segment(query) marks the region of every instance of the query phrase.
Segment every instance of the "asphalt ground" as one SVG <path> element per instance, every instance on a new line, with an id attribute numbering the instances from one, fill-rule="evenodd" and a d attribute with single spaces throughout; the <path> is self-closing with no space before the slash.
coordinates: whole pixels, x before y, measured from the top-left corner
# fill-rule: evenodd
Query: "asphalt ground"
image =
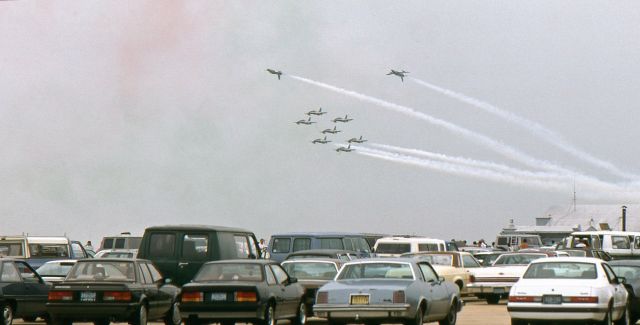
<path id="1" fill-rule="evenodd" d="M 458 315 L 458 325 L 506 325 L 510 324 L 510 319 L 506 307 L 506 300 L 502 300 L 498 305 L 489 305 L 484 301 L 470 299 L 466 300 L 466 304 Z M 44 321 L 39 321 L 31 323 L 24 322 L 20 319 L 14 320 L 14 324 L 37 325 L 43 325 Z M 311 325 L 322 325 L 327 323 L 315 318 L 311 318 L 308 323 Z M 278 324 L 291 324 L 287 321 L 279 321 Z M 153 325 L 163 325 L 163 323 L 156 322 L 152 322 Z M 124 325 L 127 323 L 113 323 L 111 324 Z M 74 323 L 79 324 L 88 325 L 93 323 Z M 436 322 L 427 324 L 438 324 Z"/>

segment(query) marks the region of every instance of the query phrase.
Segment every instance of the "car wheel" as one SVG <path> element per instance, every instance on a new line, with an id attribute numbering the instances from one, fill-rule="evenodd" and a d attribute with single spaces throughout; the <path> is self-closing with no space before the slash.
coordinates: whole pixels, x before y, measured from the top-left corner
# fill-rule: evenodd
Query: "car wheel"
<path id="1" fill-rule="evenodd" d="M 304 301 L 301 301 L 299 305 L 296 317 L 292 321 L 294 325 L 305 325 L 307 320 L 307 310 Z"/>
<path id="2" fill-rule="evenodd" d="M 164 321 L 165 325 L 180 325 L 182 321 L 178 302 L 173 302 L 170 309 L 164 319 Z"/>
<path id="3" fill-rule="evenodd" d="M 613 325 L 612 316 L 612 310 L 611 306 L 610 306 L 606 313 L 605 318 L 600 324 L 605 325 Z"/>
<path id="4" fill-rule="evenodd" d="M 3 325 L 11 325 L 13 321 L 14 313 L 13 307 L 9 304 L 6 304 L 2 306 L 2 311 Z"/>
<path id="5" fill-rule="evenodd" d="M 25 322 L 35 322 L 37 319 L 37 317 L 22 317 L 22 320 Z"/>
<path id="6" fill-rule="evenodd" d="M 147 309 L 144 303 L 142 303 L 139 308 L 137 314 L 131 323 L 133 325 L 147 325 L 147 315 L 148 317 Z"/>
<path id="7" fill-rule="evenodd" d="M 271 303 L 269 303 L 265 311 L 264 319 L 260 321 L 260 325 L 276 325 L 275 314 L 275 305 Z"/>
<path id="8" fill-rule="evenodd" d="M 488 295 L 486 298 L 487 303 L 490 304 L 498 304 L 500 300 L 500 295 L 491 294 L 493 295 Z"/>
<path id="9" fill-rule="evenodd" d="M 519 319 L 511 319 L 511 325 L 527 325 L 529 322 L 527 320 Z"/>
<path id="10" fill-rule="evenodd" d="M 440 321 L 439 322 L 440 325 L 455 325 L 457 321 L 457 307 L 456 302 L 452 303 L 448 314 L 447 314 L 446 318 Z"/>
<path id="11" fill-rule="evenodd" d="M 422 325 L 424 321 L 423 316 L 424 318 L 424 313 L 422 309 L 422 307 L 419 307 L 414 318 L 405 322 L 406 325 Z"/>
<path id="12" fill-rule="evenodd" d="M 110 323 L 111 322 L 107 319 L 100 319 L 102 320 L 97 320 L 92 323 L 95 325 L 109 325 Z"/>

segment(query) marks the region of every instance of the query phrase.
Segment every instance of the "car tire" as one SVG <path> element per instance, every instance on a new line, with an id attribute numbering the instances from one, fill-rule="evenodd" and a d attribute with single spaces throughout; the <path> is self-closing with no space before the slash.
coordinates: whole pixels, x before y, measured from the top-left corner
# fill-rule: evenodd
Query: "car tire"
<path id="1" fill-rule="evenodd" d="M 450 307 L 450 308 L 449 312 L 445 318 L 445 319 L 439 321 L 439 325 L 455 325 L 457 322 L 457 310 L 458 312 L 457 306 L 455 302 L 453 302 Z"/>
<path id="2" fill-rule="evenodd" d="M 7 303 L 1 306 L 2 314 L 2 321 L 3 321 L 2 325 L 12 325 L 14 314 L 14 309 L 12 305 Z"/>
<path id="3" fill-rule="evenodd" d="M 144 303 L 141 303 L 140 308 L 139 306 L 138 311 L 134 318 L 130 323 L 130 324 L 135 325 L 147 325 L 147 318 L 148 314 L 146 306 Z"/>
<path id="4" fill-rule="evenodd" d="M 265 309 L 264 319 L 259 322 L 260 325 L 276 325 L 277 322 L 275 318 L 275 304 L 271 303 L 269 303 Z"/>
<path id="5" fill-rule="evenodd" d="M 179 306 L 178 302 L 175 300 L 172 304 L 170 309 L 167 314 L 164 318 L 164 324 L 167 325 L 180 325 L 182 322 Z"/>
<path id="6" fill-rule="evenodd" d="M 612 320 L 612 308 L 610 305 L 606 313 L 605 318 L 602 322 L 599 323 L 602 325 L 612 325 L 614 324 Z"/>
<path id="7" fill-rule="evenodd" d="M 405 322 L 405 325 L 422 325 L 424 322 L 424 313 L 422 309 L 422 307 L 419 307 L 414 318 Z"/>
<path id="8" fill-rule="evenodd" d="M 35 322 L 37 319 L 37 317 L 22 317 L 22 320 L 25 322 Z"/>
<path id="9" fill-rule="evenodd" d="M 487 303 L 492 305 L 497 304 L 499 303 L 500 299 L 500 295 L 490 294 L 492 295 L 487 295 L 486 298 Z"/>
<path id="10" fill-rule="evenodd" d="M 295 318 L 291 320 L 294 325 L 305 325 L 307 320 L 307 311 L 306 304 L 302 300 L 298 306 L 298 310 Z"/>
<path id="11" fill-rule="evenodd" d="M 511 321 L 511 325 L 527 325 L 529 322 L 527 320 L 519 319 L 513 319 L 512 317 Z"/>
<path id="12" fill-rule="evenodd" d="M 92 323 L 95 325 L 109 325 L 110 323 L 111 322 L 107 319 L 99 319 L 101 320 L 97 320 Z"/>

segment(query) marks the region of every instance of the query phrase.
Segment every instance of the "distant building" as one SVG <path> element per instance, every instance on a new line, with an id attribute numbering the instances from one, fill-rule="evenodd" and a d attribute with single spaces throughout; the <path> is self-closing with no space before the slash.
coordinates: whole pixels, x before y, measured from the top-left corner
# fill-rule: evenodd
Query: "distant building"
<path id="1" fill-rule="evenodd" d="M 622 205 L 575 205 L 570 206 L 554 206 L 550 208 L 545 212 L 543 217 L 537 217 L 535 226 L 516 226 L 511 219 L 510 224 L 502 230 L 500 234 L 536 234 L 541 237 L 543 244 L 550 245 L 557 243 L 574 231 L 611 230 L 622 230 Z M 640 205 L 627 205 L 626 214 L 626 231 L 640 231 L 640 219 L 638 214 L 640 211 Z"/>

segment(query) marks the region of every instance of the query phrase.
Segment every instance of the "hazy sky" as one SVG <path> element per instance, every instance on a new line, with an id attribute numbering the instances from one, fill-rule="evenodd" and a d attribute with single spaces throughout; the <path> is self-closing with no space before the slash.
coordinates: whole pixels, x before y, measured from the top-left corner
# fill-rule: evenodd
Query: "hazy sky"
<path id="1" fill-rule="evenodd" d="M 385 75 L 390 68 L 409 70 L 412 77 L 479 99 L 550 129 L 584 152 L 609 162 L 629 173 L 640 173 L 638 139 L 640 64 L 640 3 L 633 1 L 375 1 L 151 1 L 0 1 L 0 195 L 1 234 L 64 234 L 86 241 L 125 231 L 141 234 L 148 225 L 190 223 L 245 227 L 262 237 L 282 231 L 346 231 L 421 234 L 439 238 L 490 239 L 512 218 L 521 224 L 531 224 L 551 206 L 571 203 L 573 183 L 565 178 L 559 189 L 525 185 L 526 181 L 508 181 L 453 173 L 364 156 L 361 151 L 337 154 L 333 144 L 361 134 L 372 142 L 503 164 L 527 171 L 544 172 L 492 150 L 473 139 L 386 108 L 284 76 L 280 81 L 264 69 L 272 68 L 399 104 L 482 135 L 538 159 L 580 172 L 615 187 L 628 181 L 558 149 L 516 125 L 406 79 Z M 633 194 L 619 200 L 603 189 L 602 195 L 576 180 L 578 203 L 638 203 Z M 330 119 L 347 114 L 354 119 L 327 145 L 310 144 L 324 128 L 334 127 Z M 329 112 L 311 127 L 293 124 L 308 111 L 320 107 Z"/>

